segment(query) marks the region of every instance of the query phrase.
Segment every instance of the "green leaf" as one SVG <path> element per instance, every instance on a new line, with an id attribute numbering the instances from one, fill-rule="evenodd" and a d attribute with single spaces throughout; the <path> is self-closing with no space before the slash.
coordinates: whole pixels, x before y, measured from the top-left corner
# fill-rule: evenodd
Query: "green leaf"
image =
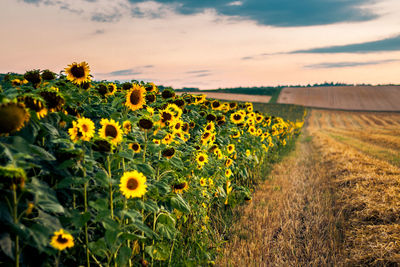
<path id="1" fill-rule="evenodd" d="M 104 187 L 108 187 L 109 185 L 109 180 L 108 175 L 105 171 L 101 170 L 100 170 L 95 174 L 94 178 L 95 182 L 100 186 Z"/>
<path id="2" fill-rule="evenodd" d="M 140 172 L 141 172 L 147 177 L 154 177 L 155 173 L 155 171 L 153 167 L 149 164 L 143 163 L 141 163 L 136 165 L 136 169 Z"/>
<path id="3" fill-rule="evenodd" d="M 190 214 L 190 207 L 188 203 L 178 194 L 178 195 L 171 197 L 170 202 L 171 207 L 176 209 L 180 211 L 188 214 L 189 212 Z"/>
<path id="4" fill-rule="evenodd" d="M 160 235 L 168 239 L 173 240 L 175 237 L 177 233 L 177 231 L 175 228 L 175 219 L 173 218 L 168 214 L 160 214 L 158 217 L 157 221 L 156 230 Z"/>
<path id="5" fill-rule="evenodd" d="M 128 265 L 130 257 L 131 257 L 132 253 L 132 249 L 129 248 L 125 246 L 124 246 L 119 249 L 118 254 L 116 261 L 117 261 L 117 266 L 119 266 L 123 267 Z"/>
<path id="6" fill-rule="evenodd" d="M 73 213 L 72 220 L 73 225 L 77 228 L 82 228 L 85 224 L 86 223 L 91 219 L 91 214 L 88 212 L 80 213 L 76 211 L 76 212 Z"/>
<path id="7" fill-rule="evenodd" d="M 172 166 L 173 166 L 179 170 L 183 170 L 184 169 L 184 165 L 181 159 L 177 157 L 173 157 L 173 158 L 169 160 Z"/>
<path id="8" fill-rule="evenodd" d="M 51 154 L 44 149 L 38 146 L 32 145 L 30 143 L 29 148 L 29 152 L 34 154 L 35 156 L 39 157 L 43 160 L 56 160 L 56 158 Z"/>
<path id="9" fill-rule="evenodd" d="M 91 252 L 95 254 L 97 256 L 104 258 L 108 252 L 105 240 L 103 239 L 105 238 L 101 238 L 95 242 L 91 242 L 88 244 Z"/>
<path id="10" fill-rule="evenodd" d="M 142 210 L 142 209 L 146 211 L 155 212 L 157 213 L 159 210 L 159 208 L 156 202 L 150 199 L 147 199 L 144 203 L 142 200 L 138 199 L 137 198 L 135 205 L 136 203 L 137 210 Z"/>
<path id="11" fill-rule="evenodd" d="M 14 252 L 12 240 L 11 239 L 9 233 L 1 233 L 0 236 L 0 247 L 4 254 L 14 260 L 14 255 L 13 250 Z"/>
<path id="12" fill-rule="evenodd" d="M 108 203 L 107 200 L 102 198 L 99 198 L 95 201 L 89 201 L 89 205 L 90 207 L 96 209 L 94 210 L 100 211 L 106 209 L 108 210 L 108 205 L 107 207 Z"/>
<path id="13" fill-rule="evenodd" d="M 118 232 L 119 231 L 107 229 L 105 233 L 105 240 L 109 248 L 116 246 L 116 243 Z"/>
<path id="14" fill-rule="evenodd" d="M 169 245 L 161 243 L 150 246 L 146 246 L 145 248 L 145 252 L 151 257 L 155 260 L 163 261 L 168 259 L 169 255 Z"/>

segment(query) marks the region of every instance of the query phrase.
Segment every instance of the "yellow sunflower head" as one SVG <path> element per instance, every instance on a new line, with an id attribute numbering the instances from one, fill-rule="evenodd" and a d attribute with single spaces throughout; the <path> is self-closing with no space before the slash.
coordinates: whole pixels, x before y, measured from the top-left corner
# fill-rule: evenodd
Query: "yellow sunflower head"
<path id="1" fill-rule="evenodd" d="M 131 149 L 136 153 L 140 153 L 141 149 L 141 147 L 139 143 L 135 142 L 134 143 L 130 143 L 129 146 L 130 150 Z"/>
<path id="2" fill-rule="evenodd" d="M 123 122 L 123 127 L 125 135 L 126 134 L 130 133 L 132 129 L 132 125 L 130 121 L 128 120 L 127 120 Z"/>
<path id="3" fill-rule="evenodd" d="M 205 131 L 212 132 L 215 130 L 215 126 L 214 122 L 211 121 L 206 125 L 205 130 Z"/>
<path id="4" fill-rule="evenodd" d="M 116 145 L 122 141 L 122 131 L 120 126 L 118 122 L 116 122 L 112 119 L 108 120 L 109 119 L 102 119 L 100 123 L 102 127 L 99 131 L 99 136 L 102 138 L 110 140 L 112 144 Z"/>
<path id="5" fill-rule="evenodd" d="M 81 139 L 85 141 L 90 141 L 93 136 L 94 136 L 95 130 L 95 126 L 93 121 L 87 118 L 83 117 L 77 120 L 77 126 L 81 134 Z"/>
<path id="6" fill-rule="evenodd" d="M 64 69 L 67 75 L 67 79 L 73 83 L 80 85 L 81 84 L 85 82 L 89 82 L 90 80 L 90 69 L 88 63 L 84 62 L 79 63 L 73 62 L 72 64 L 68 65 L 68 67 Z"/>
<path id="7" fill-rule="evenodd" d="M 131 198 L 142 197 L 147 192 L 146 178 L 142 173 L 135 170 L 133 171 L 124 172 L 124 173 L 120 180 L 120 185 L 119 185 L 121 193 L 127 198 Z"/>
<path id="8" fill-rule="evenodd" d="M 202 152 L 201 152 L 199 153 L 198 153 L 196 157 L 196 162 L 197 160 L 198 165 L 202 167 L 203 166 L 208 162 L 208 155 Z"/>
<path id="9" fill-rule="evenodd" d="M 183 192 L 188 190 L 189 188 L 188 183 L 187 181 L 183 181 L 172 185 L 172 188 L 174 193 L 178 193 L 182 194 Z"/>
<path id="10" fill-rule="evenodd" d="M 238 124 L 243 123 L 245 118 L 244 118 L 243 114 L 242 114 L 238 112 L 235 112 L 231 114 L 230 117 L 231 122 L 235 123 L 233 124 Z"/>
<path id="11" fill-rule="evenodd" d="M 207 186 L 207 180 L 205 178 L 201 178 L 200 181 L 200 185 L 203 186 Z"/>
<path id="12" fill-rule="evenodd" d="M 0 104 L 0 135 L 7 135 L 14 132 L 21 130 L 30 119 L 30 114 L 23 103 L 18 103 L 11 102 Z"/>
<path id="13" fill-rule="evenodd" d="M 154 83 L 151 82 L 146 85 L 145 86 L 145 90 L 148 92 L 153 92 L 157 93 L 158 89 Z"/>
<path id="14" fill-rule="evenodd" d="M 221 103 L 217 100 L 215 100 L 211 102 L 211 108 L 214 110 L 220 110 L 222 108 Z"/>
<path id="15" fill-rule="evenodd" d="M 142 108 L 145 103 L 145 93 L 146 91 L 144 87 L 138 84 L 133 84 L 132 87 L 133 85 L 132 89 L 130 89 L 126 95 L 126 101 L 125 105 L 133 111 L 137 110 Z"/>
<path id="16" fill-rule="evenodd" d="M 69 134 L 71 139 L 73 142 L 77 142 L 80 138 L 80 132 L 76 121 L 74 121 L 72 122 L 73 126 L 72 128 L 68 129 L 68 134 Z"/>
<path id="17" fill-rule="evenodd" d="M 235 150 L 235 145 L 234 144 L 230 144 L 227 146 L 227 150 L 229 154 L 233 153 Z"/>
<path id="18" fill-rule="evenodd" d="M 229 158 L 227 158 L 225 162 L 225 166 L 228 167 L 229 167 L 233 164 L 233 160 Z"/>
<path id="19" fill-rule="evenodd" d="M 71 235 L 63 230 L 63 229 L 58 230 L 60 231 L 56 231 L 51 239 L 50 245 L 59 250 L 63 250 L 66 248 L 70 248 L 74 246 L 74 241 L 72 235 Z"/>
<path id="20" fill-rule="evenodd" d="M 225 170 L 225 175 L 228 179 L 232 174 L 231 168 L 230 170 L 229 168 Z"/>

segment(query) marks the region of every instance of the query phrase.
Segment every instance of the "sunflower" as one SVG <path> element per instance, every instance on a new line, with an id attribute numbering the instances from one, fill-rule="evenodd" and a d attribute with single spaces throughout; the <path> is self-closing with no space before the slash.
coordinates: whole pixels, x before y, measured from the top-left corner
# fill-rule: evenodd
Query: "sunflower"
<path id="1" fill-rule="evenodd" d="M 28 111 L 23 103 L 18 103 L 10 102 L 6 103 L 0 104 L 0 135 L 7 135 L 14 132 L 21 130 L 30 119 L 30 115 Z"/>
<path id="2" fill-rule="evenodd" d="M 162 109 L 164 110 L 160 110 L 160 112 L 159 112 L 161 116 L 160 120 L 161 124 L 162 127 L 169 124 L 174 122 L 175 118 L 173 112 L 169 111 L 170 110 Z"/>
<path id="3" fill-rule="evenodd" d="M 161 141 L 163 145 L 164 144 L 168 145 L 172 143 L 174 139 L 175 136 L 172 134 L 168 133 Z"/>
<path id="4" fill-rule="evenodd" d="M 72 235 L 71 235 L 63 230 L 63 229 L 58 230 L 60 231 L 56 231 L 51 239 L 50 245 L 59 250 L 63 250 L 66 248 L 70 248 L 74 246 L 74 241 Z"/>
<path id="5" fill-rule="evenodd" d="M 124 121 L 122 126 L 125 134 L 126 134 L 130 133 L 132 129 L 132 125 L 130 121 L 129 120 L 125 120 L 127 121 Z"/>
<path id="6" fill-rule="evenodd" d="M 175 97 L 175 93 L 173 89 L 169 88 L 167 88 L 163 90 L 161 94 L 162 98 L 166 99 L 173 98 Z"/>
<path id="7" fill-rule="evenodd" d="M 208 155 L 202 152 L 201 152 L 196 156 L 196 160 L 198 164 L 198 165 L 202 167 L 203 166 L 208 162 Z"/>
<path id="8" fill-rule="evenodd" d="M 230 144 L 227 146 L 227 150 L 229 154 L 232 154 L 235 150 L 235 145 L 234 144 Z"/>
<path id="9" fill-rule="evenodd" d="M 152 129 L 153 125 L 153 121 L 150 119 L 145 118 L 141 118 L 138 123 L 138 125 L 140 128 L 144 130 L 148 130 Z"/>
<path id="10" fill-rule="evenodd" d="M 16 78 L 16 79 L 11 80 L 12 86 L 18 86 L 22 85 L 22 81 L 20 79 Z"/>
<path id="11" fill-rule="evenodd" d="M 146 177 L 141 173 L 135 170 L 133 171 L 124 172 L 124 173 L 120 180 L 120 190 L 123 195 L 127 198 L 129 198 L 142 197 L 146 192 L 147 185 L 145 184 L 146 182 Z"/>
<path id="12" fill-rule="evenodd" d="M 239 138 L 241 135 L 239 130 L 234 131 L 236 132 L 230 137 L 235 138 Z"/>
<path id="13" fill-rule="evenodd" d="M 44 101 L 35 95 L 31 94 L 29 94 L 22 96 L 18 97 L 18 101 L 20 101 L 24 103 L 27 108 L 36 112 L 38 118 L 40 119 L 47 115 L 48 111 L 45 106 Z"/>
<path id="14" fill-rule="evenodd" d="M 241 113 L 237 112 L 230 114 L 230 119 L 234 124 L 238 124 L 243 123 L 245 118 L 244 117 Z"/>
<path id="15" fill-rule="evenodd" d="M 235 102 L 230 102 L 229 104 L 229 108 L 232 110 L 237 108 L 237 103 Z"/>
<path id="16" fill-rule="evenodd" d="M 54 80 L 56 78 L 56 74 L 51 71 L 47 69 L 41 72 L 43 73 L 41 75 L 42 79 L 47 81 Z"/>
<path id="17" fill-rule="evenodd" d="M 31 82 L 34 88 L 37 88 L 40 83 L 41 83 L 42 79 L 39 70 L 30 70 L 32 71 L 28 71 L 24 74 L 24 78 L 28 81 Z"/>
<path id="18" fill-rule="evenodd" d="M 203 186 L 207 186 L 207 180 L 205 178 L 201 178 L 200 181 L 200 185 Z"/>
<path id="19" fill-rule="evenodd" d="M 151 82 L 146 85 L 145 86 L 145 90 L 148 92 L 157 92 L 157 88 L 155 84 Z"/>
<path id="20" fill-rule="evenodd" d="M 205 131 L 212 132 L 215 130 L 215 126 L 214 121 L 213 123 L 212 121 L 208 123 L 205 128 Z"/>
<path id="21" fill-rule="evenodd" d="M 114 95 L 117 90 L 117 86 L 113 83 L 109 83 L 107 86 L 107 94 L 106 92 L 105 96 L 110 96 Z"/>
<path id="22" fill-rule="evenodd" d="M 257 131 L 256 133 L 256 128 L 254 126 L 250 126 L 248 130 L 248 132 L 252 135 L 256 135 Z"/>
<path id="23" fill-rule="evenodd" d="M 73 142 L 77 142 L 80 138 L 81 134 L 77 125 L 77 123 L 78 122 L 74 121 L 72 122 L 73 126 L 72 128 L 68 129 L 68 134 L 69 134 L 71 139 Z"/>
<path id="24" fill-rule="evenodd" d="M 130 82 L 126 82 L 124 83 L 123 83 L 121 87 L 122 87 L 122 90 L 127 91 L 133 88 L 133 84 Z"/>
<path id="25" fill-rule="evenodd" d="M 156 100 L 156 95 L 153 93 L 147 93 L 145 97 L 146 103 L 150 104 L 155 102 Z"/>
<path id="26" fill-rule="evenodd" d="M 60 111 L 64 105 L 65 104 L 65 100 L 63 96 L 59 91 L 60 90 L 56 87 L 50 87 L 52 88 L 47 88 L 40 92 L 39 95 L 44 99 L 46 103 L 46 107 L 51 111 Z"/>
<path id="27" fill-rule="evenodd" d="M 211 108 L 214 110 L 220 110 L 222 108 L 221 103 L 217 100 L 213 100 L 215 101 L 211 102 Z"/>
<path id="28" fill-rule="evenodd" d="M 168 104 L 166 108 L 164 109 L 171 112 L 172 112 L 175 118 L 179 119 L 182 115 L 183 112 L 182 109 L 175 104 Z"/>
<path id="29" fill-rule="evenodd" d="M 261 114 L 257 114 L 256 118 L 256 122 L 259 123 L 261 123 L 264 119 L 264 118 Z"/>
<path id="30" fill-rule="evenodd" d="M 262 135 L 262 130 L 260 127 L 258 130 L 257 128 L 256 135 L 258 136 Z"/>
<path id="31" fill-rule="evenodd" d="M 12 189 L 16 189 L 19 186 L 21 189 L 24 188 L 27 177 L 25 172 L 22 168 L 18 168 L 12 165 L 7 165 L 9 166 L 0 166 L 0 180 L 2 184 L 5 183 Z"/>
<path id="32" fill-rule="evenodd" d="M 229 158 L 227 158 L 225 162 L 225 166 L 228 167 L 229 167 L 233 164 L 233 160 Z"/>
<path id="33" fill-rule="evenodd" d="M 175 154 L 175 149 L 172 147 L 168 148 L 167 148 L 162 151 L 161 155 L 166 158 L 171 159 Z"/>
<path id="34" fill-rule="evenodd" d="M 102 139 L 97 139 L 93 141 L 92 148 L 94 151 L 107 153 L 111 151 L 112 150 L 112 146 L 110 142 L 108 140 Z"/>
<path id="35" fill-rule="evenodd" d="M 188 134 L 189 130 L 189 123 L 185 122 L 183 122 L 182 125 L 181 129 L 183 132 L 187 132 Z"/>
<path id="36" fill-rule="evenodd" d="M 248 158 L 251 154 L 250 150 L 247 149 L 245 153 Z"/>
<path id="37" fill-rule="evenodd" d="M 133 86 L 131 90 L 130 89 L 126 95 L 126 101 L 125 105 L 131 109 L 133 111 L 137 110 L 142 108 L 145 103 L 145 88 L 142 86 L 137 84 L 133 84 Z"/>
<path id="38" fill-rule="evenodd" d="M 229 168 L 225 170 L 225 175 L 228 179 L 232 174 L 231 168 L 230 170 Z"/>
<path id="39" fill-rule="evenodd" d="M 115 145 L 122 141 L 122 131 L 120 126 L 118 122 L 116 122 L 112 119 L 110 120 L 106 119 L 102 119 L 100 123 L 102 127 L 99 131 L 99 136 L 102 138 L 106 139 L 110 139 L 111 143 Z"/>
<path id="40" fill-rule="evenodd" d="M 182 132 L 182 128 L 183 122 L 180 120 L 176 120 L 170 125 L 170 129 L 172 129 L 172 132 L 176 133 L 180 133 Z"/>
<path id="41" fill-rule="evenodd" d="M 77 120 L 77 126 L 82 136 L 81 137 L 82 140 L 86 141 L 90 141 L 90 140 L 94 135 L 95 131 L 95 127 L 93 121 L 87 118 L 83 117 Z"/>
<path id="42" fill-rule="evenodd" d="M 140 153 L 141 149 L 141 147 L 139 143 L 135 142 L 134 143 L 130 143 L 129 146 L 130 150 L 131 149 L 136 153 Z"/>
<path id="43" fill-rule="evenodd" d="M 176 193 L 182 194 L 183 192 L 188 190 L 189 189 L 188 182 L 186 181 L 182 181 L 182 182 L 175 184 L 172 185 L 173 192 Z"/>
<path id="44" fill-rule="evenodd" d="M 90 82 L 90 76 L 89 74 L 90 70 L 89 65 L 85 62 L 78 63 L 74 62 L 71 64 L 67 66 L 69 67 L 65 68 L 65 72 L 67 73 L 67 79 L 73 83 L 80 85 L 81 84 L 86 82 Z"/>
<path id="45" fill-rule="evenodd" d="M 213 114 L 211 113 L 209 114 L 207 114 L 206 119 L 208 121 L 215 121 L 217 117 Z"/>

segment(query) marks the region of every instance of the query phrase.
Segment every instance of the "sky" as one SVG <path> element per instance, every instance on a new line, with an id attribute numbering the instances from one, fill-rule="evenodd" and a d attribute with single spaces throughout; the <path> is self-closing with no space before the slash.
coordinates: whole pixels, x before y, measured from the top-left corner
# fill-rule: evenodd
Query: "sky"
<path id="1" fill-rule="evenodd" d="M 73 62 L 88 61 L 94 80 L 141 80 L 175 88 L 194 87 L 205 89 L 245 86 L 270 86 L 333 82 L 383 84 L 400 83 L 400 0 L 394 0 L 214 0 L 39 0 L 0 0 L 0 73 L 14 72 L 21 73 L 34 69 L 49 69 L 58 73 Z"/>

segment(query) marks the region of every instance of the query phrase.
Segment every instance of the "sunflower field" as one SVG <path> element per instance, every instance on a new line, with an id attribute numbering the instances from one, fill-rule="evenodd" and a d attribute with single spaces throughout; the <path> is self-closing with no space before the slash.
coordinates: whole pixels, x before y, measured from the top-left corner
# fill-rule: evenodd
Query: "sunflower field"
<path id="1" fill-rule="evenodd" d="M 171 87 L 160 91 L 155 84 L 135 81 L 124 83 L 92 80 L 88 64 L 84 62 L 70 64 L 59 74 L 46 70 L 31 70 L 22 75 L 8 73 L 1 82 L 0 93 L 0 231 L 0 262 L 2 266 L 159 266 L 210 265 L 225 241 L 223 236 L 230 230 L 226 216 L 234 206 L 251 199 L 251 192 L 261 180 L 263 167 L 295 140 L 302 127 L 303 121 L 291 122 L 254 111 L 251 103 L 222 102 L 188 94 L 177 97 Z"/>

